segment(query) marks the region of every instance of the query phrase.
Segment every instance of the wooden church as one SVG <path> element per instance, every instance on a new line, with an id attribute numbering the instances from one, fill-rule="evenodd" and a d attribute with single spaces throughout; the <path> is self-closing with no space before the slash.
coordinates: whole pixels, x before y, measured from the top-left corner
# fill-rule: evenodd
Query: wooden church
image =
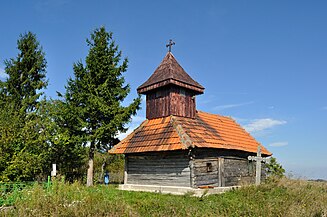
<path id="1" fill-rule="evenodd" d="M 248 133 L 242 127 L 229 117 L 204 112 L 196 110 L 196 95 L 204 94 L 204 87 L 190 77 L 179 64 L 171 52 L 169 51 L 160 64 L 148 80 L 138 87 L 138 93 L 146 95 L 146 120 L 128 136 L 108 152 L 112 154 L 125 154 L 125 162 L 124 184 L 120 189 L 133 190 L 160 190 L 164 189 L 172 193 L 181 189 L 214 188 L 244 185 L 254 183 L 255 179 L 255 162 L 248 161 L 248 156 L 256 155 L 258 146 L 261 146 L 263 156 L 271 156 L 270 152 L 262 146 Z"/>

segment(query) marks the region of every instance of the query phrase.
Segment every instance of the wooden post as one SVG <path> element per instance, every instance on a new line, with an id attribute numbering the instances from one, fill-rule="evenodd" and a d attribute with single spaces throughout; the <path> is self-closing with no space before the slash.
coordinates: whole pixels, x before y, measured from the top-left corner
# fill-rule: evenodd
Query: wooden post
<path id="1" fill-rule="evenodd" d="M 128 164 L 127 166 L 128 162 L 128 159 L 126 155 L 125 157 L 124 172 L 124 184 L 127 184 L 128 176 Z"/>
<path id="2" fill-rule="evenodd" d="M 189 158 L 190 175 L 190 184 L 191 188 L 196 188 L 195 178 L 194 171 L 194 161 L 192 157 Z"/>
<path id="3" fill-rule="evenodd" d="M 268 159 L 266 158 L 261 157 L 261 148 L 259 144 L 257 152 L 257 156 L 248 156 L 248 160 L 256 161 L 256 179 L 255 183 L 256 185 L 260 185 L 261 179 L 261 162 L 268 162 Z"/>
<path id="4" fill-rule="evenodd" d="M 219 180 L 218 181 L 219 187 L 225 187 L 224 169 L 224 158 L 220 157 L 218 159 L 219 178 L 218 176 Z"/>
<path id="5" fill-rule="evenodd" d="M 258 146 L 257 156 L 256 167 L 256 185 L 260 185 L 261 179 L 261 159 L 262 161 L 261 156 L 261 148 L 262 147 Z"/>

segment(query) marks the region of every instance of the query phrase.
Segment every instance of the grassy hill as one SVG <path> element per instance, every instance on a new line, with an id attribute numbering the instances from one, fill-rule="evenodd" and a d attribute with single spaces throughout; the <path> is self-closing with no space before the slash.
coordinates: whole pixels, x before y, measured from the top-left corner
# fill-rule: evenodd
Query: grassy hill
<path id="1" fill-rule="evenodd" d="M 115 186 L 97 186 L 89 188 L 83 186 L 77 183 L 73 184 L 67 184 L 55 182 L 50 189 L 44 189 L 44 187 L 37 185 L 19 192 L 16 196 L 13 202 L 14 208 L 0 211 L 0 216 L 327 216 L 327 183 L 296 180 L 283 179 L 281 180 L 265 184 L 258 187 L 252 186 L 245 187 L 222 194 L 205 196 L 199 198 L 188 195 L 179 196 L 140 192 L 130 192 L 117 190 Z"/>

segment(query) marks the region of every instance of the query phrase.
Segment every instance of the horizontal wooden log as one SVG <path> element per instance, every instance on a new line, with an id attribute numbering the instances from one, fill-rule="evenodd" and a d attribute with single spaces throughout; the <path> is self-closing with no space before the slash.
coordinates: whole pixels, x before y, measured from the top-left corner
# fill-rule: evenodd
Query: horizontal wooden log
<path id="1" fill-rule="evenodd" d="M 185 180 L 189 180 L 189 176 L 184 174 L 185 175 L 158 175 L 140 174 L 129 174 L 129 179 L 147 180 L 180 180 L 184 179 Z"/>
<path id="2" fill-rule="evenodd" d="M 134 180 L 136 181 L 133 180 L 129 181 L 129 184 L 133 184 L 146 185 L 150 185 L 167 186 L 175 186 L 186 187 L 190 187 L 190 183 L 186 182 L 179 182 L 163 181 L 157 181 L 159 182 L 153 181 L 146 181 L 144 180 L 140 181 Z"/>
<path id="3" fill-rule="evenodd" d="M 131 174 L 147 174 L 162 175 L 167 174 L 165 175 L 176 174 L 186 174 L 184 173 L 190 174 L 190 170 L 128 170 L 128 173 Z"/>
<path id="4" fill-rule="evenodd" d="M 197 165 L 198 164 L 210 162 L 217 162 L 218 160 L 218 158 L 205 158 L 203 159 L 194 159 L 194 161 Z"/>
<path id="5" fill-rule="evenodd" d="M 205 163 L 201 164 L 195 164 L 194 167 L 197 168 L 206 168 L 209 166 Z M 218 168 L 218 162 L 213 162 L 215 163 L 209 162 L 207 163 L 210 163 L 212 168 Z"/>
<path id="6" fill-rule="evenodd" d="M 155 185 L 162 185 L 171 186 L 169 185 L 178 186 L 190 186 L 190 177 L 189 175 L 185 176 L 164 176 L 152 175 L 148 176 L 143 174 L 144 175 L 137 175 L 133 174 L 128 176 L 128 183 L 133 184 L 143 184 L 148 185 L 146 184 Z"/>
<path id="7" fill-rule="evenodd" d="M 209 172 L 205 171 L 194 171 L 194 175 L 197 176 L 204 176 L 214 174 L 218 174 L 219 171 L 218 170 L 214 170 Z"/>
<path id="8" fill-rule="evenodd" d="M 130 170 L 150 170 L 154 171 L 161 170 L 174 170 L 178 171 L 183 170 L 190 170 L 189 166 L 181 165 L 173 166 L 175 165 L 166 166 L 168 165 L 163 166 L 157 165 L 150 166 L 140 165 L 141 166 L 135 165 L 131 165 L 127 168 Z"/>
<path id="9" fill-rule="evenodd" d="M 213 176 L 209 175 L 211 176 L 197 176 L 195 179 L 195 181 L 196 183 L 200 181 L 205 181 L 210 182 L 210 181 L 219 183 L 218 182 L 218 176 L 217 174 Z"/>
<path id="10" fill-rule="evenodd" d="M 219 187 L 218 181 L 212 180 L 214 181 L 209 182 L 211 181 L 202 181 L 196 182 L 196 186 L 198 187 L 203 186 L 208 186 Z"/>

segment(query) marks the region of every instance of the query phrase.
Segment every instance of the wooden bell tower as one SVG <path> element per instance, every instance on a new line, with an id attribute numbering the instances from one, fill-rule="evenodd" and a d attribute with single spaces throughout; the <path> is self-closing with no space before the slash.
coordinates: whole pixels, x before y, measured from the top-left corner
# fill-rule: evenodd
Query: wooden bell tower
<path id="1" fill-rule="evenodd" d="M 158 67 L 147 81 L 140 86 L 139 86 L 137 90 L 139 94 L 146 94 L 146 118 L 151 119 L 173 115 L 178 116 L 191 118 L 195 118 L 196 108 L 195 96 L 204 92 L 204 88 L 190 77 L 179 64 L 171 52 L 171 40 L 169 45 L 169 51 L 164 58 Z"/>

